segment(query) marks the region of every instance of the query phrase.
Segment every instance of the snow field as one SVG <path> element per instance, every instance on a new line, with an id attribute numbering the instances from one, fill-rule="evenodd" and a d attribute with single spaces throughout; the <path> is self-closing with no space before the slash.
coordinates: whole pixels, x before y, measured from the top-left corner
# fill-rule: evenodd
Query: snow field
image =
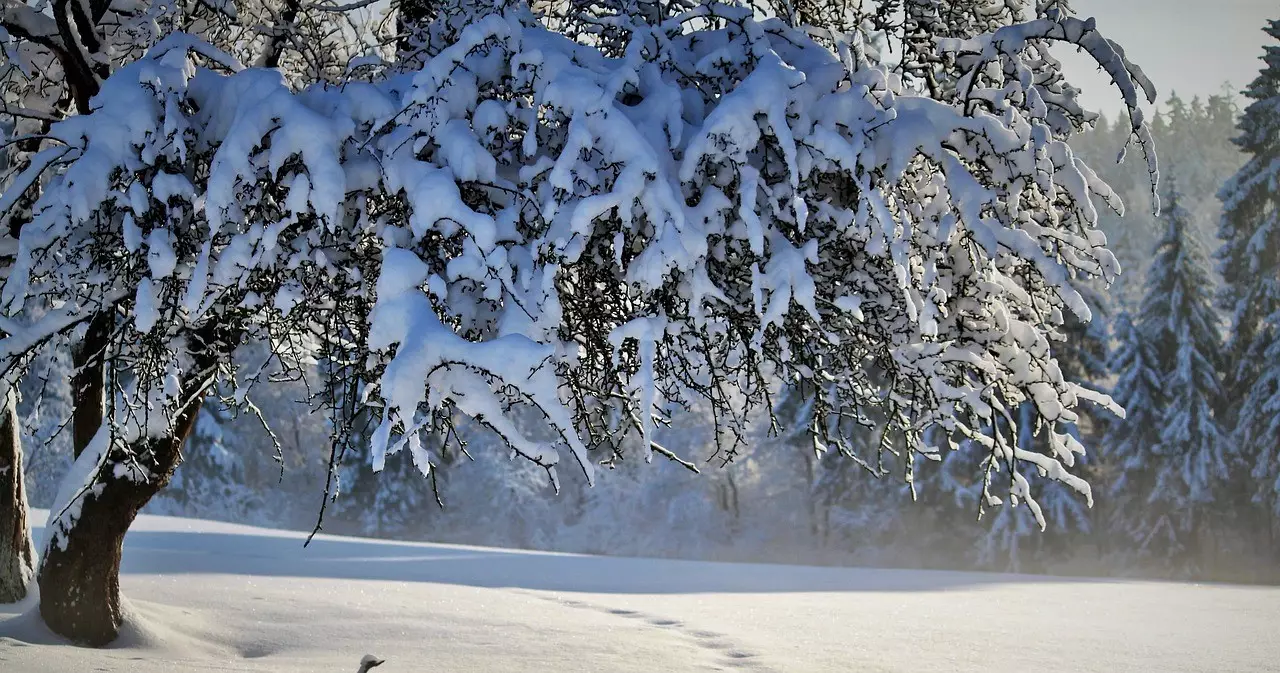
<path id="1" fill-rule="evenodd" d="M 290 672 L 353 671 L 366 651 L 388 660 L 378 673 L 409 671 L 764 671 L 981 672 L 1268 671 L 1280 657 L 1280 645 L 1269 633 L 1280 618 L 1280 588 L 1066 579 L 992 574 L 782 566 L 599 557 L 321 536 L 306 550 L 302 534 L 195 520 L 142 516 L 127 540 L 122 583 L 131 613 L 120 641 L 107 651 L 81 649 L 57 642 L 28 611 L 32 604 L 0 607 L 0 670 L 7 672 L 120 671 L 257 671 Z"/>

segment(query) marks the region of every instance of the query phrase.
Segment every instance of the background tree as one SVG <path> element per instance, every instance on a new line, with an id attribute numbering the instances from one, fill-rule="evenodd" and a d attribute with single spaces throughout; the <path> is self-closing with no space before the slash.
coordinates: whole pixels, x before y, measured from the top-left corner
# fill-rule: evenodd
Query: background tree
<path id="1" fill-rule="evenodd" d="M 1264 48 L 1263 69 L 1244 94 L 1251 101 L 1240 120 L 1235 143 L 1249 160 L 1223 187 L 1220 195 L 1224 209 L 1219 234 L 1223 243 L 1217 254 L 1224 283 L 1219 302 L 1232 321 L 1226 352 L 1226 409 L 1239 411 L 1231 416 L 1235 439 L 1252 465 L 1259 489 L 1256 494 L 1259 510 L 1250 526 L 1267 531 L 1267 554 L 1276 554 L 1275 532 L 1280 471 L 1280 427 L 1277 423 L 1280 395 L 1280 313 L 1280 204 L 1280 66 L 1280 46 L 1270 45 Z M 1280 39 L 1280 21 L 1271 21 L 1265 29 L 1272 38 Z"/>
<path id="2" fill-rule="evenodd" d="M 185 442 L 183 452 L 183 470 L 176 472 L 173 479 L 149 504 L 149 511 L 160 514 L 201 516 L 238 521 L 251 521 L 254 512 L 263 506 L 261 499 L 246 486 L 245 466 L 239 456 L 228 448 L 244 441 L 235 431 L 232 412 L 234 408 L 224 404 L 219 399 L 212 399 L 201 407 L 191 434 Z"/>
<path id="3" fill-rule="evenodd" d="M 1233 461 L 1232 450 L 1213 410 L 1222 393 L 1218 377 L 1221 338 L 1212 304 L 1212 285 L 1205 259 L 1193 237 L 1189 212 L 1182 210 L 1180 193 L 1170 189 L 1161 218 L 1166 223 L 1166 234 L 1157 246 L 1149 274 L 1147 293 L 1134 326 L 1123 325 L 1116 369 L 1122 373 L 1117 389 L 1121 402 L 1137 416 L 1118 426 L 1107 445 L 1122 472 L 1116 484 L 1125 500 L 1123 522 L 1136 544 L 1137 552 L 1180 575 L 1193 571 L 1197 564 L 1213 560 L 1214 505 L 1225 495 L 1223 480 Z"/>
<path id="4" fill-rule="evenodd" d="M 1159 148 L 1162 165 L 1179 166 L 1179 188 L 1183 196 L 1183 207 L 1191 214 L 1193 238 L 1208 249 L 1218 248 L 1217 225 L 1222 213 L 1222 203 L 1215 197 L 1223 183 L 1244 164 L 1244 156 L 1232 142 L 1238 111 L 1233 93 L 1224 84 L 1224 93 L 1201 100 L 1197 98 L 1186 103 L 1174 91 L 1152 118 L 1152 134 Z M 1099 217 L 1099 225 L 1120 262 L 1123 273 L 1107 294 L 1117 307 L 1136 313 L 1144 294 L 1146 271 L 1151 262 L 1150 252 L 1164 234 L 1165 227 L 1155 214 L 1146 208 L 1127 208 L 1123 212 L 1103 211 Z M 1127 203 L 1141 203 L 1149 189 L 1149 180 L 1145 171 L 1133 162 L 1117 163 L 1115 149 L 1131 133 L 1128 120 L 1100 118 L 1094 128 L 1078 136 L 1072 146 Z"/>
<path id="5" fill-rule="evenodd" d="M 1150 464 L 1151 447 L 1158 445 L 1160 416 L 1167 402 L 1161 374 L 1158 368 L 1154 343 L 1148 341 L 1128 313 L 1119 314 L 1114 324 L 1116 345 L 1111 358 L 1111 367 L 1118 377 L 1113 393 L 1117 402 L 1126 409 L 1125 421 L 1110 425 L 1101 445 L 1107 470 L 1108 498 L 1110 502 L 1104 521 L 1108 529 L 1116 531 L 1124 541 L 1122 554 L 1140 546 L 1151 528 L 1151 520 L 1132 525 L 1132 518 L 1145 516 L 1147 510 L 1145 502 L 1153 493 L 1158 471 L 1157 466 Z"/>

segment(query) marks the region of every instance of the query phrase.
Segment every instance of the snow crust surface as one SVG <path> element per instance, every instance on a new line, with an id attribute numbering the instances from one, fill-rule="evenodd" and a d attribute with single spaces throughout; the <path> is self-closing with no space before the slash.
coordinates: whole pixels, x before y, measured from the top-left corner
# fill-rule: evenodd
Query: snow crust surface
<path id="1" fill-rule="evenodd" d="M 0 607 L 0 669 L 6 672 L 119 671 L 353 671 L 367 652 L 387 660 L 378 673 L 408 671 L 933 671 L 977 672 L 1266 671 L 1280 658 L 1280 643 L 1269 633 L 1280 620 L 1280 588 L 1068 579 L 994 574 L 732 564 L 600 557 L 321 536 L 306 550 L 302 534 L 167 517 L 141 516 L 126 541 L 122 586 L 129 600 L 127 623 L 120 640 L 108 650 L 89 650 L 60 643 L 35 617 L 32 603 Z"/>

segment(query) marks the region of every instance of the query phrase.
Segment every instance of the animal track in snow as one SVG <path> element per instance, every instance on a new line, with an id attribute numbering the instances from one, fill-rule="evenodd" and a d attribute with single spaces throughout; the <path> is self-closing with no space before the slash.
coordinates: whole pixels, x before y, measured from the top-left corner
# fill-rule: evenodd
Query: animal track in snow
<path id="1" fill-rule="evenodd" d="M 553 595 L 529 591 L 523 593 L 570 608 L 587 610 L 632 621 L 639 621 L 650 627 L 673 633 L 690 641 L 698 648 L 716 657 L 712 670 L 739 670 L 748 669 L 765 672 L 773 670 L 760 660 L 759 654 L 741 646 L 728 635 L 713 631 L 691 628 L 685 621 L 623 608 L 612 608 L 576 599 L 566 599 Z"/>

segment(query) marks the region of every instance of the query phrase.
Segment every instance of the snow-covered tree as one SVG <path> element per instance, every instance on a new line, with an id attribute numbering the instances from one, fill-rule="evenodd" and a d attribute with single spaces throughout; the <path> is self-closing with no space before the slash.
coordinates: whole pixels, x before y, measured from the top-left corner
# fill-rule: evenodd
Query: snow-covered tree
<path id="1" fill-rule="evenodd" d="M 1212 302 L 1212 285 L 1206 260 L 1192 236 L 1190 216 L 1181 206 L 1178 192 L 1170 190 L 1162 217 L 1167 231 L 1155 250 L 1143 303 L 1134 325 L 1122 325 L 1116 368 L 1122 374 L 1116 390 L 1118 400 L 1134 415 L 1117 426 L 1106 445 L 1121 471 L 1117 484 L 1120 520 L 1133 542 L 1132 551 L 1181 570 L 1194 566 L 1211 545 L 1209 507 L 1222 497 L 1233 460 L 1231 447 L 1213 410 L 1223 394 L 1218 376 L 1221 338 Z"/>
<path id="2" fill-rule="evenodd" d="M 167 34 L 181 31 L 200 35 L 242 58 L 253 57 L 259 65 L 284 68 L 297 82 L 340 76 L 354 51 L 348 38 L 354 35 L 376 48 L 377 37 L 350 19 L 349 12 L 365 5 L 340 5 L 325 1 L 304 4 L 301 0 L 245 2 L 239 8 L 232 2 L 189 0 L 172 3 L 113 3 L 107 0 L 36 2 L 6 0 L 0 16 L 0 126 L 6 131 L 3 146 L 4 172 L 0 182 L 6 190 L 0 204 L 5 226 L 0 228 L 0 281 L 6 276 L 15 251 L 12 240 L 33 217 L 32 209 L 52 167 L 65 159 L 46 131 L 69 114 L 88 114 L 104 80 L 124 64 L 135 61 Z M 105 312 L 88 320 L 87 328 L 76 331 L 70 386 L 72 406 L 67 426 L 74 455 L 80 455 L 95 436 L 104 416 L 107 387 L 104 352 L 111 337 L 112 317 Z M 5 503 L 0 510 L 6 514 L 25 512 L 25 504 Z M 26 533 L 26 522 L 3 520 L 0 526 Z M 31 348 L 22 357 L 38 361 L 43 354 Z M 25 494 L 21 487 L 3 495 Z M 104 556 L 118 559 L 119 549 Z M 5 446 L 21 452 L 20 443 Z M 16 419 L 9 418 L 9 426 L 17 427 Z"/>
<path id="3" fill-rule="evenodd" d="M 28 519 L 21 437 L 23 426 L 17 410 L 18 393 L 15 376 L 0 377 L 0 603 L 16 602 L 26 597 L 34 566 L 33 546 Z M 16 242 L 8 232 L 0 227 L 0 278 L 3 278 L 16 252 Z"/>
<path id="4" fill-rule="evenodd" d="M 1258 498 L 1265 510 L 1259 524 L 1274 527 L 1275 515 L 1280 513 L 1280 386 L 1280 45 L 1264 46 L 1264 68 L 1244 94 L 1251 100 L 1240 120 L 1236 143 L 1249 160 L 1220 192 L 1224 210 L 1219 233 L 1223 244 L 1217 254 L 1224 283 L 1219 302 L 1232 318 L 1226 365 L 1227 408 L 1235 409 L 1233 429 L 1236 443 L 1246 452 L 1259 486 Z M 1280 40 L 1280 20 L 1270 21 L 1265 30 L 1270 37 Z"/>
<path id="5" fill-rule="evenodd" d="M 1091 316 L 1076 283 L 1113 277 L 1117 266 L 1096 229 L 1095 197 L 1118 208 L 1114 195 L 1072 151 L 1066 140 L 1090 121 L 1048 50 L 1053 42 L 1073 43 L 1092 55 L 1116 82 L 1155 175 L 1139 97 L 1154 95 L 1146 78 L 1088 23 L 1055 12 L 981 34 L 935 40 L 954 93 L 938 97 L 903 84 L 864 36 L 804 30 L 733 4 L 661 4 L 661 15 L 600 10 L 570 14 L 554 32 L 525 6 L 459 2 L 427 36 L 432 42 L 413 71 L 294 90 L 276 70 L 242 68 L 235 58 L 189 36 L 172 35 L 104 81 L 90 113 L 50 125 L 50 147 L 14 184 L 45 183 L 20 234 L 17 260 L 3 290 L 7 337 L 0 341 L 0 364 L 20 369 L 28 352 L 55 334 L 86 329 L 113 393 L 103 399 L 104 419 L 80 455 L 55 508 L 39 577 L 42 616 L 57 632 L 97 645 L 113 639 L 120 623 L 117 583 L 120 542 L 138 509 L 171 479 L 207 389 L 217 381 L 253 381 L 237 351 L 246 341 L 270 343 L 281 362 L 339 362 L 379 421 L 369 441 L 375 471 L 389 454 L 406 454 L 428 478 L 436 461 L 429 438 L 442 436 L 460 415 L 487 425 L 513 453 L 542 468 L 554 485 L 562 448 L 589 481 L 597 462 L 656 451 L 654 416 L 705 402 L 723 439 L 743 435 L 751 410 L 767 408 L 777 379 L 828 391 L 814 411 L 821 446 L 852 453 L 833 419 L 875 408 L 907 461 L 935 449 L 921 440 L 930 429 L 975 443 L 984 466 L 981 506 L 1024 503 L 1042 520 L 1028 474 L 1060 481 L 1088 497 L 1089 487 L 1072 469 L 1082 448 L 1068 433 L 1081 402 L 1112 403 L 1063 377 L 1049 345 L 1066 312 Z M 1017 426 L 1023 404 L 1034 405 L 1036 451 L 987 429 Z M 514 420 L 529 412 L 544 418 L 543 436 L 533 437 Z M 731 441 L 718 458 L 734 459 Z"/>

